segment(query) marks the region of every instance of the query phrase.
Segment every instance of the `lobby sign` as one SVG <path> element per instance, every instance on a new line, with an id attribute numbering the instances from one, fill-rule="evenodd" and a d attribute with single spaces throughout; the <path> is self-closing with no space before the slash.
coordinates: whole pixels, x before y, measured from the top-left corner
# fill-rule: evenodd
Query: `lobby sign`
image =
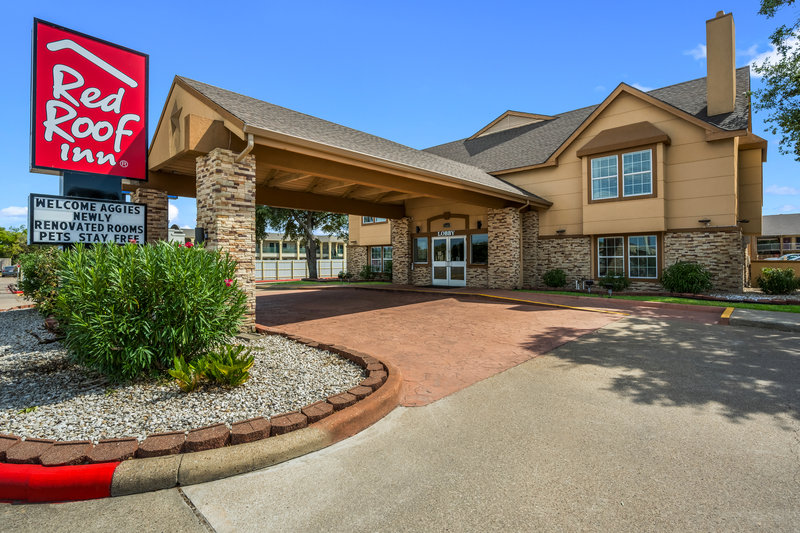
<path id="1" fill-rule="evenodd" d="M 147 134 L 148 56 L 38 19 L 34 19 L 31 118 L 31 170 L 46 173 L 71 171 L 142 180 L 147 179 Z"/>
<path id="2" fill-rule="evenodd" d="M 132 242 L 142 244 L 146 242 L 146 205 L 133 203 L 39 194 L 29 194 L 28 235 L 29 244 L 62 244 L 111 242 L 121 244 Z"/>

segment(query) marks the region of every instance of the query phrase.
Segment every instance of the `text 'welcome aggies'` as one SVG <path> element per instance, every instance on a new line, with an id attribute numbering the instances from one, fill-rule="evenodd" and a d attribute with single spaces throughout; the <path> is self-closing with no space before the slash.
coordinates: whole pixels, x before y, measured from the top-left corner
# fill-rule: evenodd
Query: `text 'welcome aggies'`
<path id="1" fill-rule="evenodd" d="M 146 180 L 147 172 L 147 83 L 148 56 L 39 20 L 34 20 L 34 75 L 32 112 L 32 169 L 48 171 L 63 170 Z"/>
<path id="2" fill-rule="evenodd" d="M 110 242 L 121 243 L 146 243 L 146 205 L 140 204 L 31 194 L 29 201 L 29 217 L 30 223 L 29 240 L 30 244 L 61 244 Z"/>

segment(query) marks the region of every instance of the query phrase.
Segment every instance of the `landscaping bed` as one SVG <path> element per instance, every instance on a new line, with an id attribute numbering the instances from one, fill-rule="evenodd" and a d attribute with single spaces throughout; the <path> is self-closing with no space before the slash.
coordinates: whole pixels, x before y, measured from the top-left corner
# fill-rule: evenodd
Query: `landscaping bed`
<path id="1" fill-rule="evenodd" d="M 252 349 L 255 358 L 250 380 L 235 389 L 205 385 L 190 393 L 183 393 L 171 380 L 141 381 L 120 385 L 112 384 L 103 376 L 71 362 L 65 349 L 43 326 L 43 321 L 33 309 L 0 313 L 0 432 L 27 438 L 39 438 L 66 441 L 76 440 L 97 442 L 103 439 L 134 437 L 141 442 L 149 435 L 166 432 L 180 432 L 220 423 L 229 427 L 237 421 L 298 411 L 304 407 L 356 387 L 367 375 L 364 369 L 338 355 L 278 336 L 265 336 L 243 343 Z"/>

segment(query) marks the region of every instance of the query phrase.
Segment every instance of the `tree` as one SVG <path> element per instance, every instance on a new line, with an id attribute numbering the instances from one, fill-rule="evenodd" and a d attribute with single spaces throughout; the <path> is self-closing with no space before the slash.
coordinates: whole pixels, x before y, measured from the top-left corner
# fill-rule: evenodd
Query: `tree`
<path id="1" fill-rule="evenodd" d="M 27 229 L 23 226 L 6 229 L 0 226 L 0 257 L 10 258 L 15 262 L 19 255 L 28 251 L 27 238 Z"/>
<path id="2" fill-rule="evenodd" d="M 317 278 L 317 256 L 318 242 L 315 236 L 315 232 L 319 232 L 329 235 L 334 235 L 346 239 L 348 232 L 348 216 L 344 214 L 277 208 L 265 206 L 256 206 L 256 234 L 258 239 L 263 239 L 268 228 L 284 233 L 284 239 L 299 240 L 305 247 L 309 278 Z"/>
<path id="3" fill-rule="evenodd" d="M 762 76 L 764 87 L 753 92 L 755 99 L 753 106 L 755 110 L 762 110 L 770 112 L 765 122 L 769 124 L 768 130 L 776 136 L 780 131 L 782 136 L 779 147 L 781 154 L 794 154 L 795 160 L 800 161 L 800 44 L 798 30 L 800 26 L 800 17 L 788 23 L 780 25 L 770 36 L 770 40 L 776 51 L 775 60 L 765 61 L 754 65 L 754 71 Z M 759 14 L 764 15 L 768 18 L 773 18 L 779 8 L 791 6 L 796 0 L 762 0 Z"/>

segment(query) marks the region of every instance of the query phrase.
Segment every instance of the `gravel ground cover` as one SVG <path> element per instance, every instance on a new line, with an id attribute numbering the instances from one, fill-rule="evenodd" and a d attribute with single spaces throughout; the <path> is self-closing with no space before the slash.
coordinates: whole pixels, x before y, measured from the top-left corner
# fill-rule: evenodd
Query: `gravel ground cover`
<path id="1" fill-rule="evenodd" d="M 181 392 L 174 383 L 167 381 L 114 385 L 101 375 L 72 364 L 64 347 L 58 342 L 42 344 L 41 340 L 53 339 L 35 310 L 0 312 L 0 432 L 26 437 L 97 441 L 104 438 L 137 437 L 141 442 L 147 434 L 191 429 L 222 422 L 227 424 L 258 416 L 269 416 L 295 410 L 355 386 L 366 376 L 360 367 L 334 354 L 303 345 L 278 336 L 264 336 L 256 340 L 242 343 L 252 348 L 255 358 L 250 379 L 243 386 L 232 389 L 204 387 L 188 394 Z"/>

